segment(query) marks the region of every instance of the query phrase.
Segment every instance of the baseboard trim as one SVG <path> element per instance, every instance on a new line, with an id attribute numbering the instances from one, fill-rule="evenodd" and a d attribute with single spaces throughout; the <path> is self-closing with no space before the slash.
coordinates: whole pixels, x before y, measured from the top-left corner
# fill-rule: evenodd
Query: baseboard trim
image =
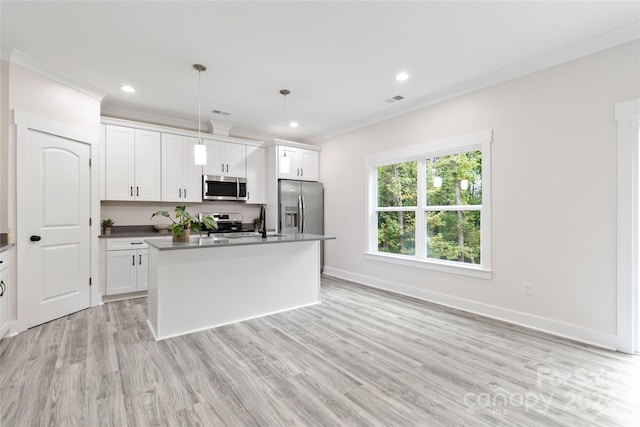
<path id="1" fill-rule="evenodd" d="M 417 288 L 398 283 L 325 266 L 324 275 L 407 296 L 472 313 L 547 333 L 587 344 L 611 350 L 617 350 L 618 336 L 551 319 L 487 304 Z"/>

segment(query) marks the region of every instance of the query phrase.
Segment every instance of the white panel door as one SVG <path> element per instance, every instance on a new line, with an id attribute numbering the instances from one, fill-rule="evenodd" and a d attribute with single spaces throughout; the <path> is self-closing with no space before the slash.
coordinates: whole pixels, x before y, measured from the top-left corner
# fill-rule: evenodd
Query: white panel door
<path id="1" fill-rule="evenodd" d="M 159 132 L 148 131 L 135 129 L 135 153 L 134 157 L 135 161 L 134 198 L 139 201 L 161 201 L 161 141 Z"/>
<path id="2" fill-rule="evenodd" d="M 134 200 L 134 166 L 135 151 L 134 148 L 134 129 L 117 126 L 107 125 L 105 132 L 105 196 L 106 200 Z"/>
<path id="3" fill-rule="evenodd" d="M 183 150 L 182 137 L 177 135 L 167 134 L 162 134 L 162 201 L 167 201 L 178 202 L 183 201 L 183 188 L 182 184 L 183 176 Z"/>
<path id="4" fill-rule="evenodd" d="M 25 182 L 20 182 L 20 191 L 29 198 L 19 200 L 18 245 L 24 246 L 19 262 L 28 267 L 18 269 L 20 292 L 24 292 L 25 310 L 19 314 L 25 321 L 28 328 L 89 307 L 90 301 L 90 188 L 91 176 L 89 164 L 90 145 L 62 137 L 29 129 L 26 133 L 27 139 L 18 142 L 25 145 L 26 158 L 20 162 L 20 167 L 28 163 L 29 173 Z"/>

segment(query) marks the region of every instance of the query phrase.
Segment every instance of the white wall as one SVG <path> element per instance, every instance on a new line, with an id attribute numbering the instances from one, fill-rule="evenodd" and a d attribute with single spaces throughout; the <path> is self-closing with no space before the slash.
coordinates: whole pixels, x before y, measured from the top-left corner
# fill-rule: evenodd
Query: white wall
<path id="1" fill-rule="evenodd" d="M 151 215 L 158 210 L 164 210 L 173 215 L 175 206 L 181 204 L 174 202 L 125 202 L 107 201 L 101 203 L 101 220 L 108 218 L 113 219 L 116 226 L 131 225 L 141 225 L 162 224 L 170 222 L 167 218 L 157 217 L 151 220 Z M 254 218 L 259 216 L 260 205 L 256 205 L 234 202 L 206 202 L 204 203 L 189 203 L 185 204 L 188 212 L 193 215 L 200 213 L 242 213 L 244 223 L 252 223 Z"/>
<path id="2" fill-rule="evenodd" d="M 326 273 L 428 299 L 606 346 L 616 346 L 616 125 L 613 108 L 616 102 L 636 98 L 640 96 L 640 44 L 635 41 L 422 109 L 330 139 L 321 145 L 321 177 L 325 185 L 326 233 L 338 239 L 326 242 Z M 493 129 L 492 162 L 492 255 L 493 277 L 485 280 L 364 260 L 365 177 L 363 160 L 366 155 L 446 137 L 482 130 Z M 522 281 L 533 281 L 533 296 L 522 294 Z"/>
<path id="3" fill-rule="evenodd" d="M 2 123 L 9 123 L 7 135 L 7 173 L 6 192 L 7 213 L 6 224 L 11 230 L 15 242 L 17 233 L 16 192 L 16 159 L 17 145 L 15 127 L 13 123 L 13 111 L 15 110 L 40 116 L 72 126 L 88 130 L 95 133 L 95 142 L 99 142 L 100 116 L 100 100 L 13 62 L 9 62 L 8 66 L 3 64 L 3 82 L 6 77 L 4 72 L 8 70 L 8 93 L 2 92 L 2 103 L 7 102 L 8 109 L 3 111 Z M 16 286 L 18 278 L 14 276 L 10 279 L 9 300 L 9 312 L 11 321 L 20 315 L 16 310 Z M 99 208 L 98 194 L 94 190 L 95 195 L 92 205 L 92 210 L 96 212 Z M 97 252 L 97 233 L 92 238 L 92 252 Z M 12 258 L 12 271 L 16 272 L 16 250 Z M 97 271 L 97 256 L 92 258 L 92 271 Z M 92 190 L 98 189 L 97 185 L 93 185 Z M 0 165 L 4 167 L 5 158 Z M 21 245 L 17 240 L 15 245 Z M 0 222 L 0 227 L 5 226 Z"/>

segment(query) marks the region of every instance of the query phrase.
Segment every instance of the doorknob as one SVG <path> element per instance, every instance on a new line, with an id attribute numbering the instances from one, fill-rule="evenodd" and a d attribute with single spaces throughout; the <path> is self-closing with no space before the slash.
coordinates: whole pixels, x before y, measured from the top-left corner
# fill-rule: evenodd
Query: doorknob
<path id="1" fill-rule="evenodd" d="M 30 235 L 30 241 L 35 242 L 36 242 L 41 240 L 41 236 L 36 235 L 32 235 L 31 237 Z"/>

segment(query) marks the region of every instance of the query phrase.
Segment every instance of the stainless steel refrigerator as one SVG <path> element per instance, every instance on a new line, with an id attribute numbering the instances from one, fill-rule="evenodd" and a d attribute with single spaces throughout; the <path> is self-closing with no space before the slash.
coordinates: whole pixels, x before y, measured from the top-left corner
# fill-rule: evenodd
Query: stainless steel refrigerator
<path id="1" fill-rule="evenodd" d="M 324 201 L 323 184 L 316 182 L 301 181 L 291 180 L 279 180 L 278 202 L 279 232 L 285 234 L 304 233 L 322 235 L 324 234 Z M 323 268 L 324 262 L 324 244 L 321 240 L 321 269 Z"/>

